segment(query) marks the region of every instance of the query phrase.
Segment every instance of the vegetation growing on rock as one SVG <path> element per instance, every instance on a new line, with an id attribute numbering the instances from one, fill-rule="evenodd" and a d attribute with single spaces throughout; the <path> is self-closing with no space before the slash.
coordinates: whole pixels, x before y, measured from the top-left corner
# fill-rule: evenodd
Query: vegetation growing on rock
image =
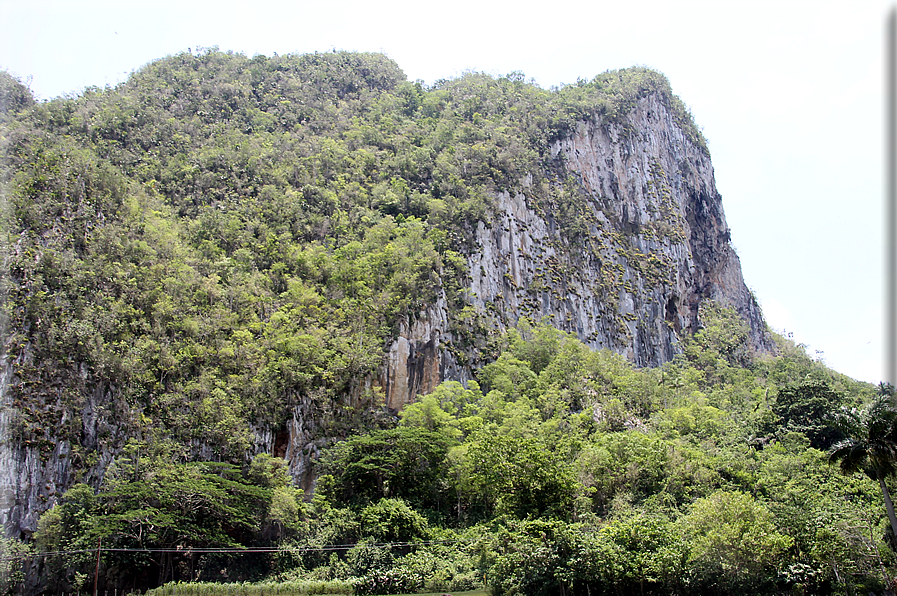
<path id="1" fill-rule="evenodd" d="M 356 383 L 375 372 L 398 323 L 446 291 L 456 328 L 463 329 L 464 249 L 472 225 L 489 216 L 491 191 L 519 189 L 522 177 L 549 164 L 548 144 L 582 119 L 601 115 L 618 120 L 640 96 L 659 92 L 692 131 L 696 130 L 662 75 L 642 68 L 612 73 L 556 91 L 541 90 L 518 74 L 496 79 L 476 72 L 426 88 L 408 81 L 393 62 L 377 54 L 330 53 L 296 56 L 252 57 L 207 50 L 176 55 L 146 65 L 115 89 L 88 88 L 79 96 L 34 105 L 15 81 L 5 81 L 4 178 L 9 243 L 6 352 L 14 367 L 11 391 L 19 413 L 14 436 L 49 457 L 58 440 L 68 440 L 79 463 L 93 450 L 117 452 L 128 438 L 158 430 L 185 445 L 202 445 L 224 460 L 243 463 L 252 451 L 250 421 L 281 428 L 299 397 L 310 396 L 322 406 L 362 392 Z M 82 446 L 80 420 L 87 397 L 107 429 Z M 323 433 L 358 422 L 330 419 Z M 548 201 L 565 187 L 544 185 L 541 192 Z"/>

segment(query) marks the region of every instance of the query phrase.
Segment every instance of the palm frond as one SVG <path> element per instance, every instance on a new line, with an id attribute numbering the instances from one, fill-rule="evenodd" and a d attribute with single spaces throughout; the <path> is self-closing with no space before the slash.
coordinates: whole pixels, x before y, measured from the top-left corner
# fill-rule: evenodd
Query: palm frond
<path id="1" fill-rule="evenodd" d="M 897 474 L 897 410 L 889 395 L 880 395 L 864 408 L 842 409 L 834 417 L 839 427 L 848 438 L 838 442 L 829 449 L 829 462 L 833 464 L 837 463 L 843 474 L 852 474 L 862 470 L 873 479 Z"/>

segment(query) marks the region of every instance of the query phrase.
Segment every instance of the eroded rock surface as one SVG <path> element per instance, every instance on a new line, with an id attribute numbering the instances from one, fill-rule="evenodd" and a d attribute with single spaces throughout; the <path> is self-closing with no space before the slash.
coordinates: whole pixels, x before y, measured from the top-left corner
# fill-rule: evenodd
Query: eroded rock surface
<path id="1" fill-rule="evenodd" d="M 642 99 L 623 125 L 581 121 L 572 135 L 551 147 L 551 154 L 568 178 L 572 201 L 579 201 L 578 210 L 544 200 L 538 185 L 558 184 L 557 173 L 529 177 L 522 192 L 497 194 L 492 222 L 479 224 L 467 260 L 470 277 L 469 301 L 489 328 L 499 332 L 516 324 L 524 316 L 573 333 L 594 349 L 607 348 L 622 354 L 638 366 L 656 366 L 674 358 L 680 338 L 698 329 L 698 309 L 703 300 L 712 300 L 734 308 L 750 326 L 752 347 L 762 352 L 775 350 L 757 303 L 744 283 L 739 260 L 732 246 L 709 156 L 686 137 L 662 97 L 655 95 Z M 459 340 L 438 305 L 404 328 L 389 350 L 384 375 L 389 407 L 398 408 L 431 389 L 437 379 L 463 380 L 470 373 L 456 364 L 454 344 Z"/>

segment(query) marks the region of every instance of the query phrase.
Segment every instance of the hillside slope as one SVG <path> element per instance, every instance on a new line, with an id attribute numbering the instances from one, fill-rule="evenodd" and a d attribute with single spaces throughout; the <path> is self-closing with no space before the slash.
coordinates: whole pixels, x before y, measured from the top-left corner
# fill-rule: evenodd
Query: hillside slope
<path id="1" fill-rule="evenodd" d="M 681 351 L 678 341 L 699 328 L 701 307 L 712 302 L 735 308 L 746 323 L 754 351 L 774 350 L 758 307 L 741 278 L 703 138 L 662 75 L 642 68 L 611 72 L 560 90 L 542 90 L 516 73 L 499 79 L 476 73 L 428 87 L 407 81 L 398 66 L 382 55 L 338 53 L 250 58 L 211 50 L 174 56 L 148 64 L 115 89 L 87 89 L 79 96 L 34 105 L 16 82 L 4 78 L 3 167 L 5 281 L 0 430 L 0 520 L 12 536 L 34 532 L 39 514 L 76 480 L 96 485 L 129 442 L 169 439 L 181 458 L 242 463 L 258 452 L 287 457 L 292 475 L 309 486 L 309 461 L 332 439 L 389 422 L 391 414 L 446 379 L 465 380 L 500 353 L 499 334 L 526 316 L 574 333 L 590 346 L 611 348 L 639 366 L 657 366 Z"/>

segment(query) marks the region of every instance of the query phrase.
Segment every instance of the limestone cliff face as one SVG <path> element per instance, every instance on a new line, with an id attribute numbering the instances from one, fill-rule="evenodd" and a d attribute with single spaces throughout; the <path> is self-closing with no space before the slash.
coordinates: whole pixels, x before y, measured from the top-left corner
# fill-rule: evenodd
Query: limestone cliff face
<path id="1" fill-rule="evenodd" d="M 428 393 L 443 380 L 446 364 L 444 360 L 445 352 L 441 348 L 449 328 L 445 299 L 441 298 L 436 304 L 421 313 L 420 317 L 401 326 L 399 334 L 390 347 L 386 355 L 386 363 L 379 383 L 385 392 L 386 404 L 390 409 L 399 410 L 405 405 L 413 400 L 416 395 Z"/>
<path id="2" fill-rule="evenodd" d="M 643 98 L 622 124 L 588 121 L 579 123 L 572 135 L 553 144 L 550 151 L 558 170 L 551 173 L 535 173 L 525 182 L 522 192 L 497 194 L 492 220 L 478 225 L 467 259 L 470 275 L 470 302 L 491 328 L 501 330 L 514 325 L 522 317 L 549 321 L 556 327 L 575 334 L 592 348 L 607 348 L 622 354 L 638 366 L 657 366 L 673 358 L 680 338 L 697 330 L 699 305 L 709 299 L 734 308 L 750 326 L 752 347 L 759 352 L 775 350 L 758 305 L 742 279 L 740 262 L 729 242 L 730 235 L 708 155 L 688 139 L 659 94 Z M 436 306 L 404 328 L 390 349 L 384 374 L 389 406 L 397 409 L 444 378 L 462 380 L 469 372 L 456 365 L 451 344 L 458 339 L 445 318 L 444 307 Z M 545 199 L 544 185 L 566 183 L 569 204 Z"/>
<path id="3" fill-rule="evenodd" d="M 729 242 L 729 234 L 709 157 L 681 129 L 672 111 L 660 94 L 643 98 L 621 122 L 584 121 L 549 148 L 550 162 L 542 172 L 532 172 L 516 191 L 496 193 L 488 223 L 480 222 L 463 248 L 468 268 L 467 309 L 448 303 L 445 293 L 415 316 L 401 324 L 394 340 L 384 347 L 383 365 L 378 378 L 358 379 L 355 394 L 346 398 L 354 406 L 365 395 L 382 395 L 388 412 L 395 413 L 445 379 L 464 381 L 472 377 L 478 339 L 514 326 L 521 317 L 546 321 L 577 336 L 592 348 L 609 348 L 639 366 L 655 366 L 672 359 L 679 349 L 677 340 L 697 330 L 699 304 L 709 299 L 735 308 L 750 326 L 752 346 L 758 351 L 774 351 L 757 303 L 744 284 L 738 259 Z M 92 389 L 81 412 L 83 447 L 97 455 L 91 462 L 73 462 L 69 444 L 29 445 L 15 439 L 10 399 L 5 389 L 12 373 L 5 356 L 0 362 L 0 521 L 10 536 L 35 531 L 38 516 L 72 484 L 74 467 L 85 480 L 99 479 L 114 455 L 109 445 L 124 443 L 110 416 L 99 404 L 115 401 L 100 388 Z M 290 421 L 282 428 L 255 427 L 255 451 L 288 458 L 293 476 L 306 488 L 312 488 L 311 462 L 328 441 L 323 430 L 334 415 L 312 396 L 297 396 Z"/>
<path id="4" fill-rule="evenodd" d="M 84 405 L 80 412 L 83 446 L 96 454 L 89 462 L 73 454 L 72 445 L 67 441 L 44 442 L 24 441 L 15 435 L 15 407 L 6 388 L 12 375 L 12 368 L 4 355 L 0 360 L 0 527 L 4 528 L 7 536 L 18 536 L 35 531 L 40 514 L 55 503 L 74 482 L 76 475 L 83 481 L 93 483 L 102 476 L 117 453 L 111 446 L 128 431 L 124 428 L 116 425 L 99 404 L 105 401 L 96 391 L 86 396 Z"/>

